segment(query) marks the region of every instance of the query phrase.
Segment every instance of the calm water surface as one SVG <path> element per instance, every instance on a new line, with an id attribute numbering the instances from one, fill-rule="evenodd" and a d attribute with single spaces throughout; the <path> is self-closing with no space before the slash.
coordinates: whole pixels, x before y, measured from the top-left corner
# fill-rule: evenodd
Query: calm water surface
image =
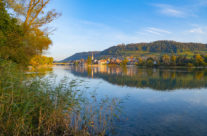
<path id="1" fill-rule="evenodd" d="M 116 123 L 117 130 L 115 135 L 126 136 L 207 136 L 207 69 L 157 69 L 130 67 L 109 67 L 105 66 L 93 67 L 80 67 L 58 66 L 53 68 L 53 73 L 60 79 L 66 76 L 72 79 L 78 79 L 86 81 L 87 86 L 89 86 L 91 90 L 96 90 L 97 95 L 100 97 L 104 96 L 115 97 L 122 99 L 126 99 L 122 106 L 123 117 L 120 121 Z"/>

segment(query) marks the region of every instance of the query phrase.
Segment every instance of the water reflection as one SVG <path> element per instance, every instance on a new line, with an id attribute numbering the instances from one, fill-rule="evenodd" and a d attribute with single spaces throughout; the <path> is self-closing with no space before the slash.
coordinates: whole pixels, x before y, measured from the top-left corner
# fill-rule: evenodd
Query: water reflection
<path id="1" fill-rule="evenodd" d="M 44 76 L 52 73 L 53 71 L 53 67 L 46 66 L 42 66 L 44 67 L 32 68 L 33 67 L 29 68 L 29 70 L 27 72 L 27 76 L 30 77 L 36 77 L 36 76 L 40 77 L 44 77 Z"/>
<path id="2" fill-rule="evenodd" d="M 158 69 L 146 68 L 140 68 L 133 66 L 128 67 L 110 66 L 105 66 L 87 67 L 81 66 L 83 67 L 77 66 L 79 67 L 70 67 L 70 72 L 76 76 L 94 78 L 99 78 L 104 79 L 104 80 L 116 85 L 123 86 L 142 88 L 151 88 L 157 90 L 172 90 L 184 88 L 188 89 L 199 88 L 206 88 L 207 86 L 207 69 L 197 69 L 189 68 L 191 69 L 183 68 L 167 68 L 169 69 L 163 68 Z"/>
<path id="3" fill-rule="evenodd" d="M 121 104 L 122 109 L 122 113 L 120 117 L 120 120 L 115 123 L 116 130 L 116 134 L 111 134 L 117 136 L 206 136 L 207 132 L 207 91 L 206 87 L 207 83 L 207 69 L 163 69 L 149 69 L 133 67 L 117 67 L 119 66 L 112 67 L 102 66 L 100 67 L 54 67 L 54 73 L 61 77 L 67 76 L 74 79 L 83 79 L 90 88 L 87 92 L 89 93 L 95 89 L 99 99 L 106 95 L 112 98 L 117 98 L 124 99 L 124 103 Z M 173 91 L 163 91 L 165 90 L 175 90 Z M 162 90 L 160 91 L 153 91 L 155 90 Z"/>

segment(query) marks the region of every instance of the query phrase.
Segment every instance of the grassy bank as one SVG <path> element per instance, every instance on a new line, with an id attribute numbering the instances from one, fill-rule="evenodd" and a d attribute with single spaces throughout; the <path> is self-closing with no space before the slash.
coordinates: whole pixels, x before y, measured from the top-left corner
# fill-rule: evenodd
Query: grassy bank
<path id="1" fill-rule="evenodd" d="M 117 99 L 113 99 L 105 98 L 98 101 L 94 95 L 86 96 L 84 94 L 84 89 L 80 91 L 81 82 L 75 81 L 68 81 L 67 79 L 63 79 L 60 83 L 56 83 L 55 77 L 48 78 L 44 78 L 44 80 L 38 76 L 32 77 L 27 74 L 15 64 L 11 62 L 0 60 L 0 135 L 14 136 L 25 135 L 95 135 L 104 135 L 109 132 L 113 127 L 113 119 L 115 119 L 114 113 L 118 110 L 118 105 L 119 101 Z"/>

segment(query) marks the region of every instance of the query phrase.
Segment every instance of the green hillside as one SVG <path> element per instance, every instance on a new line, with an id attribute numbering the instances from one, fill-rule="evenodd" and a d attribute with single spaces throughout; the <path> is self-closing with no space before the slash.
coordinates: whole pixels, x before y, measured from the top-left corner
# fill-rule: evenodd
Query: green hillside
<path id="1" fill-rule="evenodd" d="M 89 57 L 87 56 L 91 56 L 93 53 L 94 57 L 99 57 L 100 56 L 100 52 L 96 51 L 92 51 L 94 52 L 83 52 L 77 53 L 61 61 L 61 62 L 65 62 L 75 60 L 86 59 Z"/>
<path id="2" fill-rule="evenodd" d="M 163 54 L 167 54 L 184 55 L 190 57 L 197 53 L 202 54 L 207 54 L 207 44 L 195 43 L 184 43 L 172 41 L 154 41 L 156 42 L 146 43 L 138 43 L 126 44 L 128 45 L 123 44 L 111 47 L 103 51 L 99 52 L 94 52 L 96 58 L 116 57 L 135 56 L 159 56 Z M 64 61 L 74 60 L 81 59 L 87 59 L 87 57 L 93 53 L 89 52 L 85 52 L 83 53 L 78 53 L 72 56 L 65 59 Z"/>

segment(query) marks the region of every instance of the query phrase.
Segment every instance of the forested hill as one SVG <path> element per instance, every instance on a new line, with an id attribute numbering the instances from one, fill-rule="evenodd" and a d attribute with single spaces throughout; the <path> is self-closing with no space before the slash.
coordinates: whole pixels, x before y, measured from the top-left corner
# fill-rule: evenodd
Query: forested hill
<path id="1" fill-rule="evenodd" d="M 73 60 L 86 59 L 89 57 L 87 56 L 92 56 L 93 53 L 94 57 L 99 57 L 100 52 L 99 51 L 95 51 L 93 52 L 83 52 L 77 53 L 61 61 L 61 62 L 65 62 Z"/>
<path id="2" fill-rule="evenodd" d="M 196 53 L 204 54 L 207 53 L 207 44 L 195 43 L 184 43 L 172 41 L 154 41 L 156 42 L 146 43 L 138 43 L 128 44 L 126 45 L 122 44 L 115 46 L 109 48 L 103 51 L 99 52 L 93 52 L 95 53 L 95 57 L 108 57 L 127 56 L 150 56 L 154 55 L 157 56 L 161 54 L 169 54 L 186 55 L 191 56 L 195 54 Z M 80 59 L 87 59 L 87 58 L 89 54 L 90 56 L 91 52 L 86 52 L 82 53 L 78 53 L 64 60 L 65 61 Z"/>

